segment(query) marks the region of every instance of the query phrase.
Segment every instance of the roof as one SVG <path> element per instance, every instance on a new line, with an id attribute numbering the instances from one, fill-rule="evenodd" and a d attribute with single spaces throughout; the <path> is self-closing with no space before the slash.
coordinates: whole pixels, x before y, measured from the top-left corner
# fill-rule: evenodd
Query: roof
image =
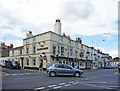
<path id="1" fill-rule="evenodd" d="M 18 47 L 13 48 L 13 50 L 19 49 L 24 47 L 22 46 Z"/>

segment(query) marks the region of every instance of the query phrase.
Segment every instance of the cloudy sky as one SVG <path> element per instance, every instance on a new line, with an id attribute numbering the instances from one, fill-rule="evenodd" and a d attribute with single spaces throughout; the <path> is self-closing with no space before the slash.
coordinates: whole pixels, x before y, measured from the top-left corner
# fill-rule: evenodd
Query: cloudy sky
<path id="1" fill-rule="evenodd" d="M 23 44 L 22 38 L 23 40 L 25 38 L 25 34 L 31 29 L 34 35 L 49 31 L 54 31 L 54 24 L 56 19 L 60 19 L 62 24 L 62 33 L 66 33 L 66 35 L 70 35 L 72 39 L 76 39 L 76 37 L 81 37 L 84 44 L 95 47 L 96 48 L 98 43 L 98 45 L 99 49 L 104 52 L 109 54 L 114 57 L 119 55 L 118 54 L 118 1 L 120 0 L 0 0 L 0 41 L 5 41 L 8 46 L 11 43 L 13 43 L 15 47 L 24 45 Z M 101 41 L 104 39 L 106 41 Z"/>

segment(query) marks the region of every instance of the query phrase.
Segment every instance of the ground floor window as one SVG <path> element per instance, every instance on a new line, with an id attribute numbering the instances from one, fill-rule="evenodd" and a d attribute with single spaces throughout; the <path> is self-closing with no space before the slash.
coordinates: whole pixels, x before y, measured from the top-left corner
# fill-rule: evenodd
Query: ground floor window
<path id="1" fill-rule="evenodd" d="M 66 64 L 68 64 L 68 60 L 66 60 Z"/>
<path id="2" fill-rule="evenodd" d="M 80 62 L 80 66 L 84 66 L 84 62 Z"/>
<path id="3" fill-rule="evenodd" d="M 43 59 L 40 59 L 39 61 L 39 65 L 41 63 L 43 63 Z"/>
<path id="4" fill-rule="evenodd" d="M 63 60 L 63 64 L 65 64 L 65 60 Z"/>
<path id="5" fill-rule="evenodd" d="M 26 65 L 29 65 L 29 59 L 27 57 L 26 61 Z"/>
<path id="6" fill-rule="evenodd" d="M 33 66 L 37 65 L 36 64 L 36 60 L 34 58 L 33 60 Z"/>

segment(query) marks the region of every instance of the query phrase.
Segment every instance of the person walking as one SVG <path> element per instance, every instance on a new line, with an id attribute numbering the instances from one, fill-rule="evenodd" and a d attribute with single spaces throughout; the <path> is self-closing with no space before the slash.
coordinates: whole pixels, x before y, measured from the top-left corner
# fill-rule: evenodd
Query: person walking
<path id="1" fill-rule="evenodd" d="M 74 62 L 72 62 L 72 66 L 74 69 Z"/>
<path id="2" fill-rule="evenodd" d="M 118 71 L 120 74 L 120 62 L 118 65 Z"/>
<path id="3" fill-rule="evenodd" d="M 43 67 L 42 69 L 43 63 L 41 62 L 39 66 L 39 71 L 43 71 Z"/>

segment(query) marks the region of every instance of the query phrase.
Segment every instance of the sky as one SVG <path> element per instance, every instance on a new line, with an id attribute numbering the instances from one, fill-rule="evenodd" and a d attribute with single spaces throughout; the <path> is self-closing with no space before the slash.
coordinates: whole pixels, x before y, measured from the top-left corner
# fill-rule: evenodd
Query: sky
<path id="1" fill-rule="evenodd" d="M 26 38 L 26 34 L 28 31 L 32 31 L 34 35 L 49 31 L 54 31 L 54 24 L 56 19 L 60 19 L 61 20 L 62 28 L 62 33 L 64 33 L 69 36 L 74 40 L 78 37 L 82 38 L 82 43 L 87 45 L 91 47 L 92 46 L 96 48 L 98 47 L 102 52 L 110 54 L 110 56 L 114 57 L 118 56 L 118 1 L 120 0 L 0 0 L 0 41 L 4 42 L 8 45 L 10 45 L 10 43 L 14 43 L 14 47 L 22 46 L 23 44 L 23 39 Z M 106 41 L 101 41 L 104 40 Z"/>

